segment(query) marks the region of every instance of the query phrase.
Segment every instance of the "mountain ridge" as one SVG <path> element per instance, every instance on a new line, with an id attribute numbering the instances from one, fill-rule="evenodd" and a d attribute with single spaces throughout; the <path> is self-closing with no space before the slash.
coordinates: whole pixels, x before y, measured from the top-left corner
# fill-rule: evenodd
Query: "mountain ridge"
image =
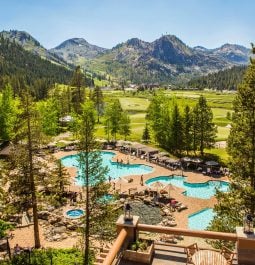
<path id="1" fill-rule="evenodd" d="M 190 47 L 181 40 L 176 35 L 162 35 L 161 37 L 151 42 L 144 41 L 138 38 L 132 38 L 109 49 L 104 48 L 91 44 L 82 38 L 74 38 L 66 40 L 54 48 L 47 50 L 42 50 L 47 54 L 73 65 L 80 65 L 89 71 L 94 72 L 107 73 L 120 80 L 124 80 L 137 83 L 146 82 L 173 82 L 186 81 L 191 78 L 219 71 L 237 65 L 247 64 L 249 60 L 250 49 L 237 44 L 231 44 L 227 43 L 215 49 L 208 49 L 202 46 Z M 19 38 L 22 34 L 17 31 L 12 31 L 23 47 L 28 43 L 33 43 L 34 47 L 30 48 L 31 52 L 35 52 L 42 47 L 31 35 L 26 36 L 27 42 Z"/>
<path id="2" fill-rule="evenodd" d="M 20 45 L 26 50 L 38 55 L 42 58 L 50 61 L 57 64 L 68 67 L 66 63 L 62 58 L 57 56 L 57 55 L 52 53 L 41 45 L 40 42 L 35 39 L 35 38 L 25 31 L 11 30 L 9 31 L 4 31 L 0 32 L 0 35 L 4 37 L 4 38 L 8 38 L 9 40 L 14 41 Z"/>

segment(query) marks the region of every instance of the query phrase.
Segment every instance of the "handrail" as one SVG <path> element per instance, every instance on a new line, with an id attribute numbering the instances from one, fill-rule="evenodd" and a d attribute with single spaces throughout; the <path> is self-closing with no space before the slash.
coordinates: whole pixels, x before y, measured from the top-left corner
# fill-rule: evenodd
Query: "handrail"
<path id="1" fill-rule="evenodd" d="M 219 232 L 207 231 L 195 230 L 197 231 L 187 229 L 183 229 L 167 227 L 151 225 L 142 224 L 138 224 L 137 226 L 137 230 L 141 231 L 145 231 L 159 233 L 172 234 L 183 235 L 188 236 L 205 238 L 212 239 L 219 239 L 224 240 L 237 241 L 237 234 L 233 233 L 227 233 Z"/>
<path id="2" fill-rule="evenodd" d="M 121 248 L 123 243 L 126 238 L 127 234 L 128 234 L 126 229 L 124 228 L 123 227 L 118 236 L 116 240 L 111 248 L 110 252 L 108 254 L 103 263 L 103 265 L 111 265 L 115 258 L 118 252 Z"/>

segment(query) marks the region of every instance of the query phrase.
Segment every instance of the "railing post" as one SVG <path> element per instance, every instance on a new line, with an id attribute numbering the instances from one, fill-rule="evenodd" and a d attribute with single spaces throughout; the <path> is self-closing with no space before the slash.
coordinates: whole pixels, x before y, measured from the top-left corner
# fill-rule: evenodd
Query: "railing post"
<path id="1" fill-rule="evenodd" d="M 133 216 L 133 220 L 131 221 L 125 221 L 124 219 L 124 215 L 121 215 L 117 221 L 116 223 L 117 227 L 117 233 L 119 234 L 123 227 L 124 228 L 125 228 L 128 234 L 127 235 L 125 242 L 125 247 L 129 242 L 133 242 L 136 241 L 138 232 L 137 230 L 137 226 L 139 222 L 139 216 Z"/>
<path id="2" fill-rule="evenodd" d="M 237 252 L 238 264 L 241 265 L 254 265 L 255 257 L 255 237 L 254 233 L 252 234 L 245 234 L 243 231 L 243 227 L 238 227 L 236 228 L 237 238 Z"/>

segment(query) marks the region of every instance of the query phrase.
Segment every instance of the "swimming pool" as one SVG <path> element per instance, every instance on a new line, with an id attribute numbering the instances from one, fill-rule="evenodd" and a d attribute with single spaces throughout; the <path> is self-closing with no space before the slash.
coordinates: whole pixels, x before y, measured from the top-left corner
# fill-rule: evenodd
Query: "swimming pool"
<path id="1" fill-rule="evenodd" d="M 206 208 L 202 210 L 192 214 L 188 216 L 188 225 L 189 229 L 196 230 L 205 230 L 208 226 L 211 221 L 215 215 L 215 214 L 211 208 Z"/>
<path id="2" fill-rule="evenodd" d="M 120 177 L 132 175 L 140 175 L 150 173 L 153 171 L 153 167 L 147 166 L 148 165 L 136 164 L 121 164 L 116 162 L 112 162 L 112 158 L 116 155 L 114 154 L 116 153 L 103 151 L 99 153 L 101 153 L 102 161 L 102 166 L 107 166 L 109 170 L 110 171 L 106 174 L 112 178 L 110 179 L 116 179 Z M 76 167 L 78 170 L 76 180 L 76 184 L 82 187 L 83 183 L 83 179 L 77 176 L 81 175 L 81 174 L 79 166 L 79 156 L 78 154 L 76 155 L 70 155 L 62 158 L 61 161 L 64 166 L 69 167 Z"/>
<path id="3" fill-rule="evenodd" d="M 82 217 L 84 215 L 84 211 L 81 209 L 70 209 L 72 210 L 68 210 L 66 213 L 66 216 L 69 218 L 76 219 Z"/>
<path id="4" fill-rule="evenodd" d="M 216 194 L 216 189 L 219 189 L 220 191 L 227 192 L 229 188 L 229 183 L 224 181 L 210 181 L 203 183 L 189 183 L 185 181 L 185 177 L 179 176 L 157 176 L 159 177 L 152 178 L 146 181 L 145 183 L 149 186 L 153 183 L 157 181 L 158 181 L 166 185 L 170 183 L 175 186 L 185 189 L 184 195 L 191 197 L 201 198 L 204 199 L 208 199 Z"/>

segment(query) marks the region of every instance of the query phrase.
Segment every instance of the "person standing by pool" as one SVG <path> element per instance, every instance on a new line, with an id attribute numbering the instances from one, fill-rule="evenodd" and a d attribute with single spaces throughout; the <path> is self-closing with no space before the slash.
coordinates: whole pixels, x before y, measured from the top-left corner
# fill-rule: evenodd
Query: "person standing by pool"
<path id="1" fill-rule="evenodd" d="M 143 175 L 141 175 L 140 180 L 140 185 L 143 186 L 144 185 L 143 180 Z"/>

